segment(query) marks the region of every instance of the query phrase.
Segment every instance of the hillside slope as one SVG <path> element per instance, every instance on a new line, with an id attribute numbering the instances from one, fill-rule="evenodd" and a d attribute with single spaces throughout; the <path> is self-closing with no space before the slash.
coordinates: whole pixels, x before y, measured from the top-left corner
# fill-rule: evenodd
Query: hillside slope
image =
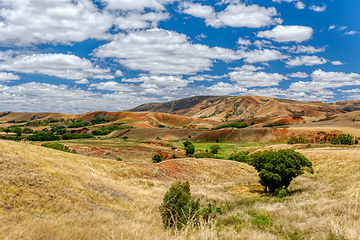
<path id="1" fill-rule="evenodd" d="M 182 99 L 164 103 L 148 103 L 135 108 L 129 111 L 140 112 L 145 111 L 162 112 L 198 118 L 214 119 L 218 121 L 226 119 L 230 121 L 240 119 L 263 118 L 272 118 L 276 117 L 281 118 L 292 116 L 300 116 L 306 119 L 308 122 L 315 121 L 337 114 L 345 112 L 357 110 L 360 105 L 360 101 L 350 101 L 333 103 L 309 102 L 302 102 L 291 100 L 257 96 L 200 96 Z"/>
<path id="2" fill-rule="evenodd" d="M 256 183 L 258 179 L 254 169 L 245 164 L 229 161 L 184 159 L 180 160 L 166 161 L 159 164 L 145 163 L 131 164 L 108 160 L 85 157 L 23 143 L 9 142 L 0 140 L 0 223 L 0 239 L 148 239 L 155 236 L 159 239 L 176 239 L 171 231 L 167 231 L 163 228 L 158 208 L 165 193 L 172 183 L 176 181 L 190 181 L 193 194 L 200 198 L 211 198 L 221 201 L 228 199 L 232 196 L 224 191 L 240 184 Z"/>

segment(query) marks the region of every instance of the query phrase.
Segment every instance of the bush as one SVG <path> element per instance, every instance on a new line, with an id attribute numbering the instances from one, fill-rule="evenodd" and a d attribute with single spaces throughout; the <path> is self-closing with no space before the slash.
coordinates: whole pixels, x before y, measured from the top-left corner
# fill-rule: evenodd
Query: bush
<path id="1" fill-rule="evenodd" d="M 159 123 L 158 128 L 165 128 L 165 125 L 160 124 Z"/>
<path id="2" fill-rule="evenodd" d="M 211 153 L 216 154 L 218 153 L 219 149 L 220 149 L 222 148 L 218 145 L 211 145 L 210 148 Z"/>
<path id="3" fill-rule="evenodd" d="M 330 142 L 333 144 L 338 144 L 347 145 L 351 145 L 355 143 L 354 137 L 349 134 L 345 135 L 347 134 L 339 134 L 335 139 Z"/>
<path id="4" fill-rule="evenodd" d="M 27 139 L 31 141 L 49 141 L 60 140 L 60 137 L 52 134 L 51 132 L 37 131 L 32 135 L 30 135 Z"/>
<path id="5" fill-rule="evenodd" d="M 123 161 L 123 159 L 119 157 L 117 157 L 116 160 L 119 161 Z"/>
<path id="6" fill-rule="evenodd" d="M 301 137 L 294 137 L 290 138 L 287 142 L 289 144 L 295 144 L 302 143 L 306 143 L 308 142 L 305 138 Z"/>
<path id="7" fill-rule="evenodd" d="M 268 151 L 258 152 L 251 154 L 248 163 L 253 166 L 259 172 L 260 182 L 264 187 L 266 193 L 269 188 L 269 192 L 273 194 L 278 190 L 283 188 L 287 189 L 293 179 L 294 178 L 304 173 L 304 169 L 306 169 L 313 174 L 312 164 L 306 157 L 299 153 L 289 149 L 283 149 L 285 150 L 273 151 Z"/>
<path id="8" fill-rule="evenodd" d="M 187 182 L 184 183 L 178 182 L 171 186 L 168 192 L 164 196 L 162 205 L 159 208 L 163 223 L 165 228 L 170 227 L 176 227 L 178 230 L 190 224 L 194 225 L 198 224 L 199 218 L 199 211 L 200 205 L 198 200 L 196 201 L 191 197 L 190 188 L 190 184 Z"/>
<path id="9" fill-rule="evenodd" d="M 155 154 L 152 158 L 153 163 L 158 163 L 162 161 L 161 156 L 159 154 Z"/>
<path id="10" fill-rule="evenodd" d="M 228 157 L 228 160 L 232 160 L 240 162 L 247 163 L 249 158 L 249 153 L 251 152 L 247 151 L 239 151 L 241 152 L 236 152 L 232 154 Z"/>

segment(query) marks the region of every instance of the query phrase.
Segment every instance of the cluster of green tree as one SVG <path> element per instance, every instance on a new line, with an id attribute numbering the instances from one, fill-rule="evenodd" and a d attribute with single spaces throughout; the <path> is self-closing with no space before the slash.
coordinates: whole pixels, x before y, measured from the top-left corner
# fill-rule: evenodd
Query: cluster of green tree
<path id="1" fill-rule="evenodd" d="M 69 128 L 83 128 L 90 125 L 92 124 L 88 122 L 84 122 L 83 120 L 74 120 L 73 123 L 67 126 Z"/>
<path id="2" fill-rule="evenodd" d="M 303 143 L 308 143 L 308 140 L 302 137 L 294 137 L 290 138 L 287 142 L 289 144 L 296 144 L 300 143 L 305 144 Z"/>
<path id="3" fill-rule="evenodd" d="M 91 134 L 83 133 L 84 134 L 78 133 L 71 133 L 73 134 L 69 133 L 71 134 L 63 134 L 62 137 L 63 140 L 80 139 L 87 139 L 95 137 Z"/>
<path id="4" fill-rule="evenodd" d="M 349 134 L 339 134 L 336 138 L 331 141 L 332 144 L 351 145 L 356 144 L 358 144 L 358 138 L 356 138 L 353 136 Z"/>
<path id="5" fill-rule="evenodd" d="M 248 151 L 241 151 L 233 153 L 228 157 L 228 160 L 231 160 L 239 162 L 248 163 L 248 161 L 250 157 L 249 154 L 251 153 Z"/>
<path id="6" fill-rule="evenodd" d="M 18 138 L 19 137 L 20 137 L 23 132 L 23 130 L 18 126 L 12 126 L 8 128 L 4 128 L 0 129 L 1 132 L 10 133 L 10 132 L 12 133 L 16 133 Z"/>
<path id="7" fill-rule="evenodd" d="M 245 122 L 232 122 L 234 123 L 229 123 L 220 125 L 214 128 L 211 129 L 216 130 L 224 128 L 244 128 L 248 127 L 248 124 Z"/>
<path id="8" fill-rule="evenodd" d="M 95 130 L 91 132 L 93 136 L 94 135 L 106 135 L 114 131 L 124 129 L 130 129 L 134 127 L 128 126 L 109 126 L 107 127 L 103 127 L 99 129 Z"/>
<path id="9" fill-rule="evenodd" d="M 31 141 L 53 141 L 60 140 L 60 137 L 53 134 L 54 133 L 43 131 L 35 131 L 33 135 L 28 136 L 27 139 Z"/>
<path id="10" fill-rule="evenodd" d="M 62 118 L 59 119 L 51 119 L 41 120 L 27 121 L 25 125 L 26 126 L 32 126 L 36 127 L 41 126 L 47 126 L 49 124 L 54 123 L 65 122 L 70 120 L 66 120 Z"/>
<path id="11" fill-rule="evenodd" d="M 47 143 L 42 143 L 41 146 L 54 149 L 66 152 L 68 152 L 76 154 L 76 151 L 74 150 L 70 150 L 69 147 L 68 147 L 63 144 L 55 142 L 51 142 Z"/>
<path id="12" fill-rule="evenodd" d="M 93 121 L 92 119 L 91 122 L 94 125 L 110 122 L 112 120 L 105 117 L 98 115 L 100 114 L 95 114 Z"/>

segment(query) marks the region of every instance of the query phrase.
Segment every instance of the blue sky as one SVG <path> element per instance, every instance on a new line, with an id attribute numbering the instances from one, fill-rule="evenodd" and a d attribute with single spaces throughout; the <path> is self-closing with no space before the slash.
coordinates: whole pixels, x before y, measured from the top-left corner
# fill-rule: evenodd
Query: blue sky
<path id="1" fill-rule="evenodd" d="M 306 101 L 320 101 L 329 102 L 360 99 L 360 25 L 359 17 L 360 1 L 354 0 L 345 1 L 335 0 L 257 0 L 250 1 L 228 0 L 32 0 L 0 0 L 0 111 L 55 112 L 78 113 L 96 110 L 117 111 L 128 109 L 149 102 L 161 102 L 199 95 L 258 95 Z"/>

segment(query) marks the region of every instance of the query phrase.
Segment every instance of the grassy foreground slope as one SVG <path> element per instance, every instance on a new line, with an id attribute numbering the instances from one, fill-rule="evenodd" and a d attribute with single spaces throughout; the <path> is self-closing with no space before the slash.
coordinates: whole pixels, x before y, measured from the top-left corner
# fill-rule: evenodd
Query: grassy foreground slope
<path id="1" fill-rule="evenodd" d="M 185 159 L 166 161 L 159 164 L 145 163 L 126 163 L 110 160 L 91 158 L 22 143 L 0 141 L 0 239 L 253 239 L 360 239 L 360 148 L 347 149 L 329 148 L 300 150 L 314 165 L 314 175 L 306 174 L 294 180 L 290 187 L 290 195 L 283 198 L 263 196 L 257 183 L 257 175 L 253 168 L 245 164 L 230 161 L 207 159 Z M 202 224 L 198 230 L 187 230 L 183 232 L 173 232 L 163 228 L 158 210 L 165 193 L 173 182 L 190 180 L 192 195 L 205 204 L 207 199 L 213 199 L 219 202 L 230 201 L 230 207 L 211 224 Z"/>
<path id="2" fill-rule="evenodd" d="M 150 239 L 155 236 L 159 239 L 176 238 L 171 232 L 163 229 L 161 218 L 158 209 L 164 195 L 174 181 L 189 180 L 194 195 L 200 198 L 212 198 L 220 201 L 232 198 L 231 194 L 226 192 L 238 184 L 257 183 L 257 177 L 252 167 L 234 162 L 213 160 L 177 160 L 164 162 L 159 164 L 145 163 L 132 164 L 108 160 L 91 158 L 22 143 L 0 141 L 0 223 L 0 239 Z M 188 233 L 190 237 L 196 238 L 197 233 Z"/>

